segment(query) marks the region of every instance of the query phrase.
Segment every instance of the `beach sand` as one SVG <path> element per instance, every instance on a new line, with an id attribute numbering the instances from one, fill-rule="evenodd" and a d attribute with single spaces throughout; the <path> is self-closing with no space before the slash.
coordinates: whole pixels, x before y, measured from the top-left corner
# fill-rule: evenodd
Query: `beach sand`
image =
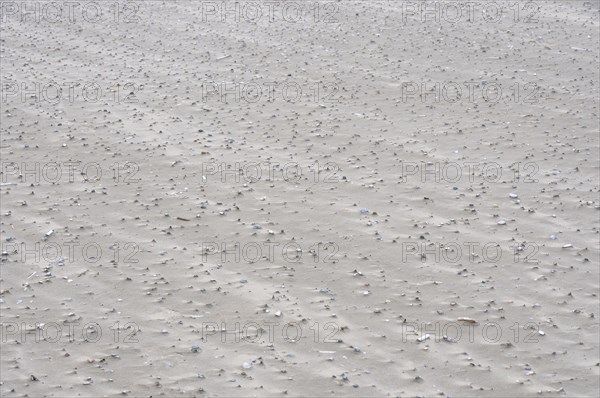
<path id="1" fill-rule="evenodd" d="M 5 397 L 194 396 L 309 396 L 596 397 L 600 391 L 599 314 L 599 7 L 597 1 L 480 2 L 458 14 L 444 2 L 432 2 L 422 15 L 421 3 L 400 1 L 242 2 L 239 10 L 230 2 L 176 1 L 84 2 L 59 15 L 44 2 L 2 2 L 1 52 L 2 62 L 1 313 L 2 329 L 0 393 Z"/>

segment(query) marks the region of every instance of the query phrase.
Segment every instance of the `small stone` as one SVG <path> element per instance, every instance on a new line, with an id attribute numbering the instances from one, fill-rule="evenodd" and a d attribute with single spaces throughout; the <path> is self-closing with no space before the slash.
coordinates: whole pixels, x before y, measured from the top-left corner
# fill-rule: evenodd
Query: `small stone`
<path id="1" fill-rule="evenodd" d="M 430 339 L 430 335 L 428 334 L 426 334 L 418 338 L 417 339 L 418 342 L 423 342 L 429 339 Z"/>

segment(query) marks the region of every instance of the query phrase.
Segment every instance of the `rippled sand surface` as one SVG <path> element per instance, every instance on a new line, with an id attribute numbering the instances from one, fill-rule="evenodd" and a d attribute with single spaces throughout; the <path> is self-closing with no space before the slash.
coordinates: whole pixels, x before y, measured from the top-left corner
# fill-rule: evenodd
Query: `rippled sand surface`
<path id="1" fill-rule="evenodd" d="M 117 2 L 1 2 L 1 214 L 2 256 L 0 286 L 2 328 L 0 394 L 4 397 L 194 396 L 393 397 L 597 397 L 599 392 L 599 7 L 597 1 L 473 2 L 419 2 L 401 1 L 239 2 L 185 0 Z"/>

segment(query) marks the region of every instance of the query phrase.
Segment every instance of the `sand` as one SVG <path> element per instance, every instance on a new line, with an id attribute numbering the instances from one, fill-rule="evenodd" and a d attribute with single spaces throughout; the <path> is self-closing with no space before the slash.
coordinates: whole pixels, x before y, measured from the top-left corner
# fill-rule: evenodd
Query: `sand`
<path id="1" fill-rule="evenodd" d="M 238 12 L 232 2 L 175 1 L 60 2 L 62 15 L 48 2 L 2 2 L 1 220 L 1 395 L 6 397 L 191 396 L 309 396 L 596 397 L 600 391 L 599 314 L 599 6 L 597 1 L 475 2 L 459 13 L 446 2 L 429 3 L 395 1 L 241 2 Z"/>

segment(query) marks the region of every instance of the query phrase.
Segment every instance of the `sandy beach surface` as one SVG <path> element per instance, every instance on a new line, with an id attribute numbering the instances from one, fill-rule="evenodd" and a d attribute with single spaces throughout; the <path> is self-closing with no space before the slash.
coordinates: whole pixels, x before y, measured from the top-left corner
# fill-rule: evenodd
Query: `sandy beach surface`
<path id="1" fill-rule="evenodd" d="M 0 266 L 1 352 L 0 396 L 6 397 L 195 396 L 226 397 L 597 397 L 600 391 L 599 210 L 599 1 L 590 1 L 272 1 L 54 1 L 1 1 L 1 211 L 2 261 Z"/>

